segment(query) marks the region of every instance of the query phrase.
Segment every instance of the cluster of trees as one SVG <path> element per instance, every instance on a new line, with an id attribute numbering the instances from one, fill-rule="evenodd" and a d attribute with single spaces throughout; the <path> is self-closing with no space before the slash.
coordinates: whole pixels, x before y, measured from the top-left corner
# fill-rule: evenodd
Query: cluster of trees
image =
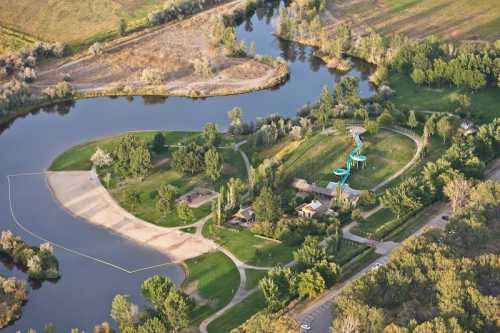
<path id="1" fill-rule="evenodd" d="M 39 247 L 35 246 L 31 246 L 25 242 L 19 237 L 14 236 L 11 231 L 7 230 L 1 231 L 0 242 L 0 255 L 5 255 L 16 264 L 20 266 L 22 269 L 27 271 L 29 277 L 36 280 L 55 279 L 59 278 L 59 263 L 53 252 L 53 246 L 49 243 L 41 244 Z"/>
<path id="2" fill-rule="evenodd" d="M 256 332 L 263 333 L 273 333 L 277 332 L 284 333 L 294 333 L 300 330 L 298 323 L 294 319 L 287 315 L 281 315 L 268 312 L 259 312 L 253 316 L 240 326 L 232 330 L 231 333 L 252 333 Z"/>
<path id="3" fill-rule="evenodd" d="M 214 183 L 218 181 L 222 177 L 224 164 L 221 154 L 217 151 L 218 135 L 218 131 L 216 125 L 213 123 L 208 123 L 205 127 L 203 133 L 203 142 L 199 142 L 199 140 L 194 140 L 183 145 L 173 152 L 172 157 L 172 164 L 174 168 L 180 172 L 193 175 L 202 172 Z"/>
<path id="4" fill-rule="evenodd" d="M 227 219 L 229 217 L 241 208 L 242 203 L 246 188 L 246 184 L 242 180 L 238 178 L 230 178 L 228 182 L 220 187 L 219 193 L 216 201 L 213 202 L 212 211 L 214 220 L 218 225 L 222 225 Z"/>
<path id="5" fill-rule="evenodd" d="M 222 0 L 177 0 L 170 0 L 165 2 L 163 8 L 158 10 L 154 10 L 148 14 L 148 22 L 152 25 L 157 25 L 169 22 L 178 19 L 182 19 L 184 16 L 196 13 L 208 7 L 221 2 Z"/>
<path id="6" fill-rule="evenodd" d="M 27 299 L 27 284 L 23 281 L 18 280 L 14 277 L 6 278 L 0 275 L 0 307 L 3 311 L 0 311 L 0 329 L 8 325 L 15 320 L 20 318 L 22 311 L 22 307 Z"/>
<path id="7" fill-rule="evenodd" d="M 235 27 L 231 26 L 227 26 L 224 22 L 223 18 L 219 17 L 213 25 L 212 32 L 211 44 L 214 46 L 222 45 L 224 49 L 224 54 L 227 56 L 234 57 L 255 56 L 256 52 L 256 45 L 254 41 L 248 50 L 243 40 L 239 42 L 237 40 Z"/>
<path id="8" fill-rule="evenodd" d="M 36 75 L 35 68 L 38 61 L 52 57 L 57 57 L 59 58 L 64 56 L 66 52 L 66 46 L 60 43 L 52 44 L 41 42 L 37 42 L 31 49 L 24 49 L 17 53 L 0 57 L 0 80 L 6 78 L 14 76 L 19 80 L 30 83 L 36 79 Z"/>
<path id="9" fill-rule="evenodd" d="M 72 97 L 74 93 L 73 88 L 68 82 L 64 81 L 62 81 L 53 86 L 49 87 L 46 88 L 43 92 L 43 93 L 47 98 L 52 99 L 64 99 Z"/>
<path id="10" fill-rule="evenodd" d="M 177 288 L 169 278 L 161 276 L 153 276 L 143 282 L 141 289 L 142 294 L 148 302 L 145 310 L 141 312 L 138 306 L 131 302 L 128 296 L 119 294 L 114 297 L 111 307 L 111 316 L 116 322 L 123 333 L 169 332 L 177 332 L 187 327 L 189 323 L 191 312 L 195 304 L 191 298 Z"/>
<path id="11" fill-rule="evenodd" d="M 278 30 L 278 34 L 284 38 L 295 40 L 312 39 L 319 39 L 324 32 L 322 26 L 320 15 L 326 6 L 326 0 L 301 0 L 299 1 L 294 1 L 287 7 L 280 8 Z"/>
<path id="12" fill-rule="evenodd" d="M 152 168 L 152 162 L 151 153 L 147 144 L 145 141 L 132 134 L 128 134 L 120 139 L 117 145 L 114 149 L 111 155 L 112 159 L 112 166 L 115 174 L 121 177 L 128 177 L 130 176 L 140 178 L 145 178 Z"/>
<path id="13" fill-rule="evenodd" d="M 16 80 L 12 80 L 0 85 L 0 115 L 7 113 L 9 111 L 26 104 L 31 101 L 31 95 L 26 84 L 26 83 Z"/>
<path id="14" fill-rule="evenodd" d="M 445 84 L 468 89 L 477 90 L 483 87 L 489 83 L 493 84 L 497 83 L 500 78 L 500 48 L 490 45 L 477 46 L 466 44 L 457 47 L 452 44 L 444 44 L 435 38 L 431 38 L 417 42 L 405 40 L 400 47 L 398 52 L 390 66 L 399 72 L 409 74 L 415 83 L 420 84 L 440 86 Z"/>
<path id="15" fill-rule="evenodd" d="M 304 298 L 312 298 L 316 297 L 336 282 L 340 275 L 340 268 L 334 261 L 330 260 L 325 247 L 319 244 L 318 239 L 308 236 L 302 246 L 294 252 L 295 266 L 291 267 L 285 266 L 277 266 L 272 268 L 264 278 L 260 281 L 259 286 L 265 297 L 268 311 L 275 313 L 285 308 L 289 302 L 297 297 Z"/>
<path id="16" fill-rule="evenodd" d="M 418 176 L 407 178 L 398 185 L 386 190 L 380 199 L 382 204 L 390 209 L 399 221 L 403 220 L 408 216 L 415 213 L 420 208 L 442 198 L 445 193 L 449 197 L 453 197 L 452 191 L 458 195 L 468 190 L 460 186 L 452 186 L 457 179 L 481 176 L 487 162 L 500 155 L 500 119 L 495 119 L 492 123 L 481 126 L 476 135 L 472 136 L 459 132 L 453 138 L 453 142 L 442 157 L 435 162 L 428 162 Z M 435 117 L 430 117 L 424 126 L 424 133 L 433 133 L 436 129 Z"/>
<path id="17" fill-rule="evenodd" d="M 498 215 L 500 207 L 500 186 L 498 182 L 488 181 L 474 185 L 472 181 L 466 181 L 462 178 L 456 178 L 451 186 L 460 188 L 460 197 L 454 197 L 457 193 L 450 189 L 452 196 L 454 214 L 444 232 L 434 230 L 405 244 L 402 249 L 393 255 L 389 264 L 374 271 L 351 284 L 337 299 L 334 306 L 335 318 L 331 328 L 336 332 L 428 333 L 433 332 L 495 332 L 499 331 L 498 296 L 500 288 L 500 257 L 498 253 L 498 234 L 493 232 L 498 226 Z"/>

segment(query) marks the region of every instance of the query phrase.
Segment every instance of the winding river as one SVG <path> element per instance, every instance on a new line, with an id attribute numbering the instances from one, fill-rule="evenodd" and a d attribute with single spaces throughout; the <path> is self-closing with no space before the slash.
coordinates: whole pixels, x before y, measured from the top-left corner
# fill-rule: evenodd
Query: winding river
<path id="1" fill-rule="evenodd" d="M 98 98 L 79 101 L 63 112 L 43 110 L 13 121 L 0 135 L 0 229 L 9 229 L 35 245 L 41 242 L 22 227 L 74 251 L 70 252 L 56 247 L 56 254 L 59 259 L 62 278 L 56 282 L 45 282 L 41 285 L 33 285 L 21 319 L 2 331 L 8 332 L 25 331 L 30 327 L 41 331 L 46 323 L 55 323 L 59 332 L 66 332 L 73 327 L 83 328 L 89 333 L 97 322 L 109 321 L 110 306 L 113 296 L 118 293 L 129 294 L 134 302 L 141 304 L 140 283 L 153 274 L 166 274 L 179 284 L 184 280 L 183 268 L 168 264 L 168 258 L 149 249 L 140 246 L 100 228 L 75 218 L 59 207 L 48 190 L 43 172 L 55 156 L 77 143 L 94 138 L 131 130 L 165 129 L 172 130 L 199 130 L 209 121 L 216 122 L 221 130 L 227 128 L 227 110 L 240 105 L 248 122 L 275 113 L 293 117 L 301 106 L 318 98 L 322 86 L 327 84 L 331 87 L 342 75 L 326 68 L 321 60 L 313 56 L 313 48 L 278 39 L 272 34 L 277 15 L 277 6 L 268 4 L 256 10 L 254 15 L 237 28 L 238 38 L 245 40 L 248 46 L 255 39 L 258 53 L 282 57 L 289 61 L 291 75 L 289 81 L 277 89 L 232 96 L 194 100 L 186 98 Z M 347 75 L 361 78 L 361 96 L 369 96 L 373 92 L 367 80 L 370 68 L 363 63 L 357 63 Z M 0 264 L 0 273 L 7 276 L 18 276 L 24 279 L 26 275 L 8 264 Z"/>

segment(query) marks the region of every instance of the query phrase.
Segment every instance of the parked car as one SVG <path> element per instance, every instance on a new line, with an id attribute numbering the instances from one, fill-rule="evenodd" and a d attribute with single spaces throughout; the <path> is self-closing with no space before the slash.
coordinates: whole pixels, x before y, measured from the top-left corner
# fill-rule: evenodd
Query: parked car
<path id="1" fill-rule="evenodd" d="M 444 214 L 441 218 L 446 221 L 450 220 L 449 219 L 449 216 L 445 215 Z"/>
<path id="2" fill-rule="evenodd" d="M 302 325 L 301 323 L 301 327 L 300 325 L 301 329 L 302 329 L 306 331 L 307 331 L 311 330 L 311 326 L 309 324 L 305 323 L 303 323 Z"/>

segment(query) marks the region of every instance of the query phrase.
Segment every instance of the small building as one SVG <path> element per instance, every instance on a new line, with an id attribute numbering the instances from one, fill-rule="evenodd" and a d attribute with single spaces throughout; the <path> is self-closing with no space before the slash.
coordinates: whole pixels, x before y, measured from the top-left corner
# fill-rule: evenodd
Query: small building
<path id="1" fill-rule="evenodd" d="M 247 208 L 242 208 L 236 213 L 232 216 L 228 223 L 236 225 L 238 225 L 246 227 L 250 226 L 251 224 L 255 222 L 255 213 L 252 207 L 245 207 Z"/>
<path id="2" fill-rule="evenodd" d="M 314 200 L 307 204 L 306 203 L 299 206 L 296 209 L 298 216 L 306 218 L 311 218 L 316 214 L 323 208 L 323 204 L 319 201 L 318 200 Z"/>

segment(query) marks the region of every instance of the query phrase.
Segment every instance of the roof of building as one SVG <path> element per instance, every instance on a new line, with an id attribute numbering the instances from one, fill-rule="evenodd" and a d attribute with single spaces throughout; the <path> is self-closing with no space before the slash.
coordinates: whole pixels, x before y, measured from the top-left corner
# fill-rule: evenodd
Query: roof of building
<path id="1" fill-rule="evenodd" d="M 255 214 L 252 207 L 248 206 L 250 207 L 243 208 L 233 215 L 233 217 L 242 219 L 247 220 L 249 220 L 253 218 Z"/>

